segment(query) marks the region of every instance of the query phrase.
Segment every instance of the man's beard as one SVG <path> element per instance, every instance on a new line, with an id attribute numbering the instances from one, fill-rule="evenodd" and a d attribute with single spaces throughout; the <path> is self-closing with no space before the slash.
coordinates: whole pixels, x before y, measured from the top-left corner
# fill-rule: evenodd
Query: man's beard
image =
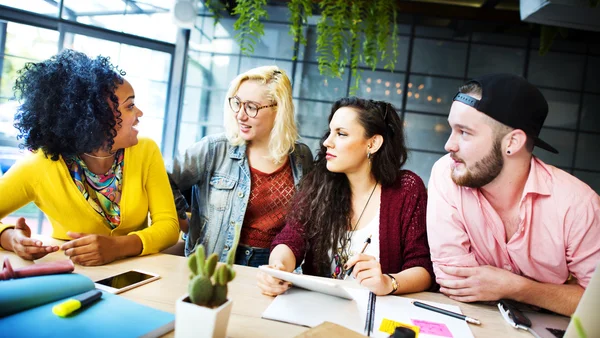
<path id="1" fill-rule="evenodd" d="M 465 167 L 466 172 L 460 176 L 456 176 L 455 173 L 456 168 L 452 168 L 451 177 L 455 184 L 462 186 L 473 188 L 481 188 L 494 180 L 500 173 L 504 165 L 501 149 L 501 139 L 497 139 L 494 144 L 489 154 L 487 155 L 481 160 L 474 164 L 472 168 L 467 167 L 466 163 L 462 162 Z M 452 158 L 458 160 L 462 160 L 455 157 L 451 155 Z"/>

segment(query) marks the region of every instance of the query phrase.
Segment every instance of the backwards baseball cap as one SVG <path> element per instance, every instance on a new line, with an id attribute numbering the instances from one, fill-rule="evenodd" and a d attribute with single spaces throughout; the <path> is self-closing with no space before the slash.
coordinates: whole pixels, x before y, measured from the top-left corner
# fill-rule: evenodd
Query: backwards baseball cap
<path id="1" fill-rule="evenodd" d="M 457 93 L 453 100 L 466 104 L 489 116 L 499 122 L 513 128 L 523 130 L 530 137 L 534 138 L 536 146 L 554 153 L 559 153 L 556 149 L 538 137 L 548 113 L 548 105 L 542 93 L 534 86 L 522 77 L 511 74 L 489 74 L 471 80 L 466 84 L 477 83 L 482 89 L 482 96 L 480 100 L 463 93 Z"/>

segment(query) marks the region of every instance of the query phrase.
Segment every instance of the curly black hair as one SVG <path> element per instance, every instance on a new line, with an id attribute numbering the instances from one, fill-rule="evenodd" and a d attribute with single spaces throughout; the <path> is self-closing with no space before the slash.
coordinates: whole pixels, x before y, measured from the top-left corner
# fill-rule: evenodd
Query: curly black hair
<path id="1" fill-rule="evenodd" d="M 315 259 L 316 275 L 329 276 L 331 267 L 331 261 L 330 252 L 335 252 L 340 242 L 343 248 L 347 243 L 347 237 L 343 235 L 349 230 L 352 216 L 351 191 L 347 176 L 343 173 L 336 173 L 328 170 L 326 157 L 327 149 L 323 144 L 330 134 L 328 130 L 321 139 L 321 146 L 317 154 L 312 170 L 302 179 L 299 190 L 293 198 L 291 205 L 296 206 L 289 211 L 287 218 L 290 222 L 303 225 L 305 230 L 303 235 L 306 242 Z M 372 159 L 371 172 L 377 182 L 386 187 L 393 185 L 400 174 L 400 170 L 407 160 L 407 151 L 404 134 L 403 123 L 393 106 L 387 102 L 370 100 L 353 97 L 339 99 L 333 105 L 328 119 L 330 123 L 337 110 L 343 107 L 354 108 L 358 114 L 356 118 L 365 131 L 364 137 L 369 138 L 377 134 L 383 136 L 383 143 L 378 151 L 374 153 Z"/>
<path id="2" fill-rule="evenodd" d="M 110 149 L 114 143 L 114 138 L 117 134 L 115 126 L 121 123 L 118 101 L 115 91 L 118 85 L 122 84 L 125 73 L 110 63 L 108 57 L 99 56 L 93 60 L 83 53 L 67 49 L 47 60 L 37 63 L 28 63 L 19 72 L 14 88 L 15 96 L 21 104 L 15 116 L 15 126 L 20 132 L 17 139 L 23 140 L 21 147 L 25 147 L 32 151 L 42 150 L 46 156 L 55 161 L 61 156 L 72 156 L 106 147 Z"/>

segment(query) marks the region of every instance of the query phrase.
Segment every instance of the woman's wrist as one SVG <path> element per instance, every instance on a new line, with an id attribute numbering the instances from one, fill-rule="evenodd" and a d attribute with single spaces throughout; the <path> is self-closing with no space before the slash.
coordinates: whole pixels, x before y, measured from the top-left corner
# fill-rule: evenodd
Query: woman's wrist
<path id="1" fill-rule="evenodd" d="M 11 237 L 14 232 L 14 228 L 7 228 L 0 232 L 0 247 L 5 250 L 9 251 L 13 251 L 12 245 L 11 242 L 12 242 Z"/>
<path id="2" fill-rule="evenodd" d="M 385 275 L 387 276 L 389 281 L 388 286 L 389 284 L 388 290 L 392 289 L 391 290 L 387 295 L 391 295 L 395 293 L 398 289 L 398 284 L 396 279 L 393 275 L 386 273 Z"/>

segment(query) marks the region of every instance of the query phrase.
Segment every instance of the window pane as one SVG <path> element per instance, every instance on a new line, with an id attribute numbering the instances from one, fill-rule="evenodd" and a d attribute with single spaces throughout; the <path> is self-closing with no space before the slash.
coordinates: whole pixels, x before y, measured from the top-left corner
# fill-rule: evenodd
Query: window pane
<path id="1" fill-rule="evenodd" d="M 471 41 L 476 43 L 480 42 L 488 44 L 501 45 L 508 45 L 512 46 L 525 47 L 527 43 L 527 38 L 523 36 L 503 34 L 494 33 L 486 32 L 473 32 L 472 35 Z"/>
<path id="2" fill-rule="evenodd" d="M 404 88 L 403 82 L 404 78 L 404 74 L 378 71 L 363 71 L 359 87 L 356 93 L 356 96 L 369 99 L 386 101 L 393 104 L 397 109 L 401 109 L 402 105 L 402 95 Z M 352 80 L 351 85 L 354 85 L 354 80 Z"/>
<path id="3" fill-rule="evenodd" d="M 537 50 L 532 50 L 530 55 L 528 79 L 531 83 L 542 86 L 549 87 L 564 88 L 574 90 L 581 90 L 584 59 L 584 55 L 569 54 L 561 53 L 554 53 L 550 52 L 543 56 L 540 56 Z"/>
<path id="4" fill-rule="evenodd" d="M 12 89 L 16 80 L 18 71 L 28 62 L 38 62 L 46 59 L 57 53 L 58 32 L 20 24 L 8 22 L 7 25 L 5 50 L 0 50 L 0 57 L 2 61 L 2 74 L 0 84 L 0 173 L 5 173 L 19 159 L 25 156 L 27 151 L 19 149 L 18 145 L 22 142 L 16 139 L 18 132 L 14 127 L 14 116 L 18 107 L 18 102 L 8 100 L 14 96 Z M 43 233 L 49 235 L 51 231 L 51 226 L 39 209 L 33 203 L 29 204 L 7 216 L 2 221 L 8 224 L 14 224 L 19 217 L 24 217 L 34 233 Z M 19 9 L 32 10 L 36 8 L 43 14 L 48 14 L 48 3 L 43 4 L 39 1 L 19 1 Z M 4 6 L 8 2 L 2 2 Z"/>
<path id="5" fill-rule="evenodd" d="M 600 93 L 600 57 L 596 57 L 588 56 L 588 62 L 586 74 L 586 82 L 584 90 L 590 92 Z"/>
<path id="6" fill-rule="evenodd" d="M 64 0 L 63 19 L 74 21 L 88 25 L 131 34 L 162 41 L 174 43 L 177 29 L 176 25 L 172 23 L 170 12 L 171 2 L 163 2 L 159 4 L 155 4 L 139 1 L 105 0 Z"/>
<path id="7" fill-rule="evenodd" d="M 320 138 L 315 138 L 307 137 L 303 136 L 299 141 L 307 145 L 311 151 L 313 156 L 313 160 L 317 154 L 319 150 L 321 145 L 320 140 Z"/>
<path id="8" fill-rule="evenodd" d="M 444 146 L 450 136 L 451 130 L 445 117 L 419 114 L 413 113 L 406 113 L 404 124 L 407 146 L 411 149 L 419 149 L 424 150 L 444 152 Z"/>
<path id="9" fill-rule="evenodd" d="M 599 109 L 600 105 L 600 95 L 595 95 L 585 94 L 584 96 L 582 110 L 580 129 L 587 131 L 600 132 L 600 113 Z"/>
<path id="10" fill-rule="evenodd" d="M 26 0 L 28 1 L 20 0 L 0 0 L 0 5 L 1 5 L 35 13 L 49 16 L 54 17 L 58 17 L 58 3 L 60 2 L 53 3 L 43 0 Z"/>
<path id="11" fill-rule="evenodd" d="M 0 98 L 8 99 L 14 96 L 12 88 L 17 77 L 17 71 L 21 69 L 27 62 L 38 62 L 48 58 L 57 53 L 58 32 L 50 30 L 9 22 L 8 21 L 7 26 L 5 50 L 0 52 L 0 57 L 3 57 L 2 68 L 2 74 L 0 88 Z"/>
<path id="12" fill-rule="evenodd" d="M 407 169 L 412 171 L 416 173 L 423 181 L 426 187 L 427 187 L 433 165 L 438 160 L 444 155 L 440 154 L 436 154 L 416 151 L 410 151 L 408 155 L 408 159 L 403 169 Z"/>
<path id="13" fill-rule="evenodd" d="M 222 18 L 217 25 L 214 25 L 214 19 L 211 17 L 199 16 L 196 21 L 195 29 L 191 30 L 189 45 L 190 50 L 197 51 L 228 54 L 238 54 L 240 51 L 239 45 L 234 40 L 235 33 L 233 26 L 235 20 L 233 19 Z"/>
<path id="14" fill-rule="evenodd" d="M 600 147 L 597 146 L 600 144 L 600 134 L 594 134 L 580 133 L 578 139 L 576 160 L 575 167 L 583 169 L 596 170 L 600 171 Z"/>
<path id="15" fill-rule="evenodd" d="M 409 37 L 405 36 L 398 36 L 398 43 L 396 51 L 397 57 L 394 71 L 402 71 L 406 70 L 406 68 L 408 57 L 408 51 Z M 392 44 L 389 40 L 386 51 L 386 54 L 391 56 L 393 52 L 391 48 Z M 383 70 L 387 63 L 380 60 L 375 67 Z M 358 65 L 362 67 L 368 67 L 362 60 Z M 362 40 L 364 41 L 364 36 Z"/>
<path id="16" fill-rule="evenodd" d="M 264 34 L 255 46 L 255 50 L 252 56 L 260 56 L 281 59 L 285 59 L 292 60 L 294 51 L 294 41 L 288 33 L 290 28 L 286 25 L 279 24 L 265 23 Z"/>
<path id="17" fill-rule="evenodd" d="M 576 93 L 553 90 L 541 89 L 541 91 L 548 102 L 549 108 L 549 112 L 544 124 L 547 128 L 549 126 L 556 127 L 569 128 L 576 129 L 577 123 L 580 94 Z"/>
<path id="18" fill-rule="evenodd" d="M 184 124 L 181 124 L 178 142 L 177 150 L 179 154 L 183 154 L 187 148 L 196 142 L 200 141 L 204 136 L 224 132 L 224 129 L 221 123 L 217 125 L 207 123 L 199 124 L 188 123 Z"/>
<path id="19" fill-rule="evenodd" d="M 572 163 L 573 153 L 575 138 L 575 132 L 556 130 L 546 128 L 542 128 L 540 135 L 540 138 L 548 143 L 558 150 L 560 154 L 554 154 L 545 150 L 535 147 L 534 150 L 534 154 L 545 162 L 552 165 L 562 167 L 571 167 Z"/>
<path id="20" fill-rule="evenodd" d="M 575 176 L 587 184 L 594 190 L 599 194 L 600 194 L 600 173 L 581 171 L 576 171 L 578 170 L 574 171 L 574 176 Z"/>
<path id="21" fill-rule="evenodd" d="M 468 76 L 470 78 L 492 73 L 510 73 L 520 75 L 522 76 L 525 57 L 525 50 L 521 49 L 478 45 L 474 44 L 471 47 Z"/>
<path id="22" fill-rule="evenodd" d="M 294 79 L 295 87 L 294 93 L 300 92 L 296 96 L 313 99 L 329 101 L 335 101 L 340 98 L 347 96 L 348 80 L 349 69 L 346 69 L 341 79 L 328 77 L 320 75 L 318 66 L 313 64 L 304 64 L 297 67 L 296 79 Z"/>
<path id="23" fill-rule="evenodd" d="M 328 103 L 315 102 L 302 100 L 294 100 L 296 111 L 296 120 L 298 124 L 299 133 L 304 137 L 311 137 L 319 139 L 323 136 L 328 129 L 328 118 L 331 110 L 332 104 Z"/>
<path id="24" fill-rule="evenodd" d="M 453 29 L 444 27 L 422 26 L 415 26 L 415 35 L 418 36 L 430 37 L 457 40 L 468 41 L 468 34 L 459 34 Z"/>
<path id="25" fill-rule="evenodd" d="M 452 103 L 452 99 L 457 92 L 459 87 L 463 84 L 462 80 L 449 79 L 411 75 L 409 79 L 407 98 L 406 110 L 410 110 L 437 113 L 448 115 Z"/>
<path id="26" fill-rule="evenodd" d="M 467 44 L 463 43 L 452 42 L 436 40 L 423 39 L 415 38 L 414 42 L 412 58 L 412 72 L 430 74 L 463 77 L 464 75 L 466 58 Z"/>
<path id="27" fill-rule="evenodd" d="M 307 44 L 303 54 L 299 54 L 299 59 L 305 61 L 310 61 L 317 62 L 319 54 L 317 54 L 317 36 L 318 38 L 317 31 L 317 26 L 310 25 L 307 29 Z M 348 51 L 345 47 L 342 51 L 342 57 L 347 55 Z"/>
<path id="28" fill-rule="evenodd" d="M 99 55 L 108 56 L 113 64 L 126 72 L 125 78 L 131 83 L 136 95 L 136 104 L 144 114 L 140 121 L 139 127 L 140 135 L 151 138 L 160 146 L 162 142 L 162 137 L 164 126 L 164 119 L 168 89 L 168 84 L 171 60 L 171 55 L 167 53 L 89 37 L 83 35 L 68 33 L 66 39 L 72 41 L 72 48 L 82 52 L 93 58 Z"/>

